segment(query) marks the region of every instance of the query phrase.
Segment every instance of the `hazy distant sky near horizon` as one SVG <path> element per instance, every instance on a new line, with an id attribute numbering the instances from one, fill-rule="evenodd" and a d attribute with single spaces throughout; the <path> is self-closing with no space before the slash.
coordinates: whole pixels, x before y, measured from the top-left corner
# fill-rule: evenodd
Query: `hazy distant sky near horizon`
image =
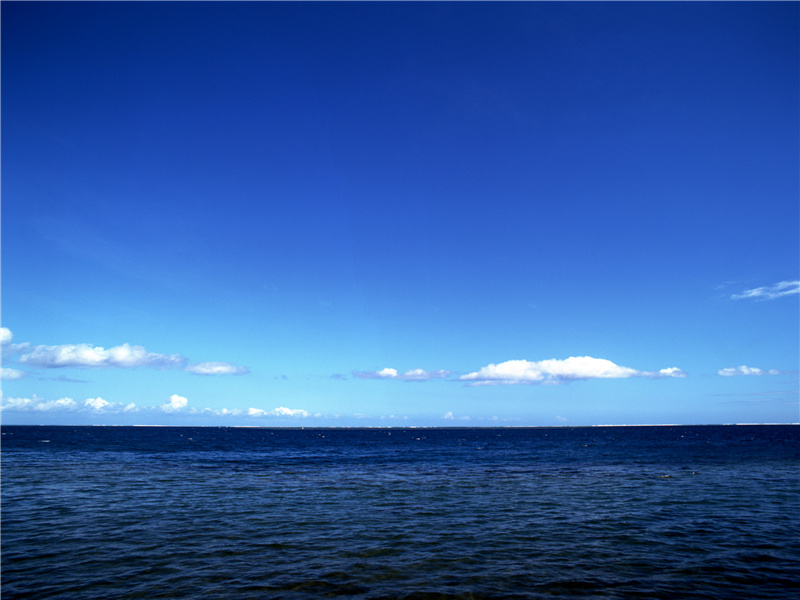
<path id="1" fill-rule="evenodd" d="M 2 229 L 3 423 L 383 426 L 798 422 L 800 95 L 798 3 L 260 3 L 3 3 L 2 10 Z"/>

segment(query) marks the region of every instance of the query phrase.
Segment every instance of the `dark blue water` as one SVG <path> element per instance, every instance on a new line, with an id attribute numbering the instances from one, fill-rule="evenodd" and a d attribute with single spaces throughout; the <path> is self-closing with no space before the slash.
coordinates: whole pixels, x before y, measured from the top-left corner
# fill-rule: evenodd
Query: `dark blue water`
<path id="1" fill-rule="evenodd" d="M 2 598 L 117 599 L 140 598 L 281 599 L 341 598 L 388 599 L 568 598 L 785 599 L 800 597 L 800 425 L 499 429 L 305 429 L 74 427 L 2 427 Z"/>

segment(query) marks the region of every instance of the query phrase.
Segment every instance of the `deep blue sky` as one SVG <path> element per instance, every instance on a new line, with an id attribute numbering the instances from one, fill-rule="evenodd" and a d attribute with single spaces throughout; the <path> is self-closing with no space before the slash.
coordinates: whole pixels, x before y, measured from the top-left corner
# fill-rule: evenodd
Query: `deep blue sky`
<path id="1" fill-rule="evenodd" d="M 798 238 L 799 24 L 797 3 L 2 3 L 2 285 L 4 344 L 3 422 L 303 425 L 572 425 L 616 423 L 798 422 Z"/>

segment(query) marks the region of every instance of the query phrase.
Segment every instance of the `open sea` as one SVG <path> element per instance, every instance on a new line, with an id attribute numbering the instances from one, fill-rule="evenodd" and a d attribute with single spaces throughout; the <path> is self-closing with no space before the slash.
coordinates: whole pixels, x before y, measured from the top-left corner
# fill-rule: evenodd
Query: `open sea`
<path id="1" fill-rule="evenodd" d="M 740 425 L 643 427 L 307 429 L 180 427 L 2 426 L 2 599 L 125 599 L 483 599 L 800 599 L 800 425 Z"/>

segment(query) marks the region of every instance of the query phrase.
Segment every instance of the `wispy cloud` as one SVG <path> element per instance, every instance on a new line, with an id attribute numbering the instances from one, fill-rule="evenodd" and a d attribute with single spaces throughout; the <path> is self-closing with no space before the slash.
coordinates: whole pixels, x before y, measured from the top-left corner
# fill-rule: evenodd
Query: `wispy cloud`
<path id="1" fill-rule="evenodd" d="M 729 367 L 718 370 L 717 374 L 726 377 L 746 375 L 779 375 L 783 373 L 776 369 L 763 370 L 759 368 L 749 367 L 745 365 L 742 365 L 737 367 Z"/>
<path id="2" fill-rule="evenodd" d="M 770 300 L 786 296 L 800 293 L 800 281 L 782 281 L 773 285 L 749 289 L 737 294 L 732 294 L 731 299 L 736 300 L 743 299 Z"/>
<path id="3" fill-rule="evenodd" d="M 389 379 L 413 382 L 429 381 L 435 379 L 443 379 L 449 377 L 451 372 L 446 370 L 428 371 L 421 369 L 413 369 L 401 374 L 396 369 L 390 368 L 385 368 L 379 371 L 354 371 L 353 375 L 358 378 L 365 379 Z"/>
<path id="4" fill-rule="evenodd" d="M 39 377 L 38 379 L 41 381 L 48 380 L 64 382 L 73 383 L 89 383 L 89 380 L 76 379 L 67 377 L 63 375 L 60 375 L 56 377 Z"/>
<path id="5" fill-rule="evenodd" d="M 312 415 L 309 412 L 301 409 L 292 409 L 285 407 L 279 407 L 269 411 L 254 408 L 250 408 L 245 412 L 249 416 L 261 417 L 266 416 L 293 417 L 308 417 Z"/>
<path id="6" fill-rule="evenodd" d="M 28 372 L 16 369 L 3 367 L 4 368 L 0 368 L 0 379 L 5 380 L 16 380 L 21 379 L 27 376 Z"/>
<path id="7" fill-rule="evenodd" d="M 204 375 L 241 375 L 249 373 L 247 368 L 224 362 L 202 362 L 189 365 L 186 358 L 179 353 L 165 354 L 150 352 L 142 346 L 125 343 L 108 349 L 84 343 L 57 345 L 33 345 L 27 342 L 21 343 L 12 343 L 13 333 L 3 326 L 0 330 L 0 339 L 3 343 L 3 355 L 14 359 L 18 364 L 32 367 L 49 369 L 72 368 L 134 368 L 138 367 L 164 369 L 182 369 L 193 374 Z"/>
<path id="8" fill-rule="evenodd" d="M 663 378 L 686 377 L 685 372 L 675 366 L 657 371 L 643 371 L 618 365 L 609 360 L 584 356 L 582 357 L 572 357 L 563 360 L 553 359 L 540 361 L 512 360 L 497 364 L 491 364 L 482 368 L 478 371 L 461 376 L 458 380 L 467 381 L 469 386 L 484 385 L 545 384 L 557 384 L 575 380 L 625 378 L 636 377 Z"/>
<path id="9" fill-rule="evenodd" d="M 247 368 L 224 362 L 203 362 L 200 363 L 188 365 L 183 369 L 188 372 L 200 375 L 243 375 L 250 372 Z"/>

